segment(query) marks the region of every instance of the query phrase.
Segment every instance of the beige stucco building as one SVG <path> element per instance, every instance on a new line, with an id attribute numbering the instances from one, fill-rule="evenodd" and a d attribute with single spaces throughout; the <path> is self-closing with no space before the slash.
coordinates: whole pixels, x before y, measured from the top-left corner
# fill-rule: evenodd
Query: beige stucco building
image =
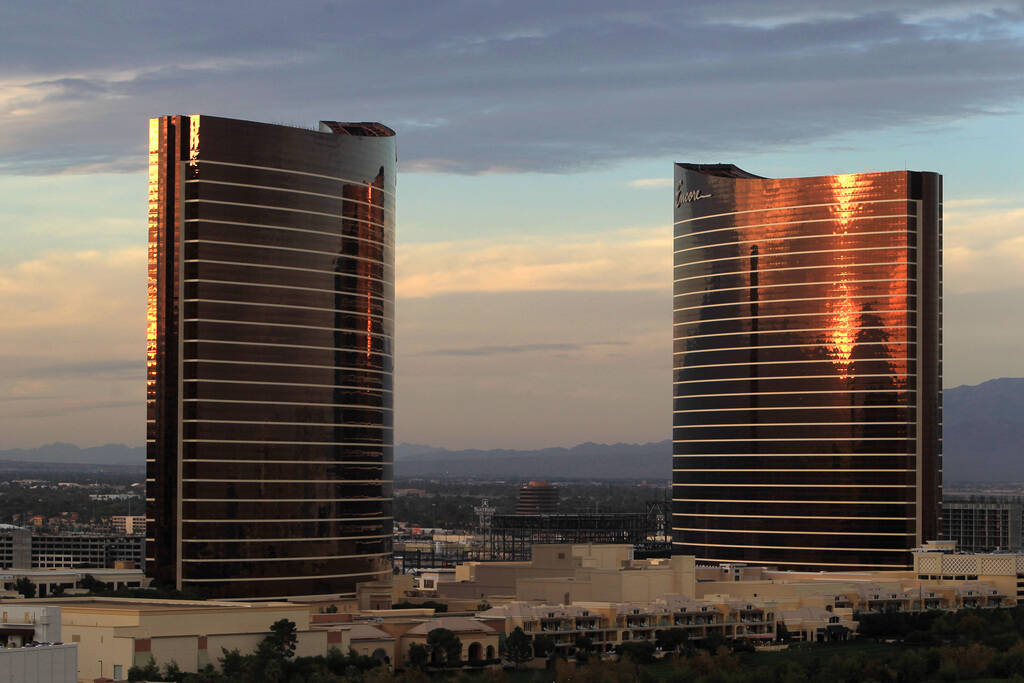
<path id="1" fill-rule="evenodd" d="M 216 667 L 223 648 L 229 650 L 237 649 L 244 654 L 250 653 L 269 632 L 270 625 L 283 618 L 295 622 L 298 637 L 296 656 L 324 655 L 333 646 L 347 653 L 350 643 L 347 629 L 311 627 L 309 609 L 304 605 L 277 602 L 255 603 L 120 599 L 116 598 L 66 598 L 43 601 L 5 601 L 0 606 L 6 611 L 24 604 L 59 605 L 61 609 L 61 628 L 64 641 L 78 645 L 78 677 L 81 682 L 105 676 L 117 679 L 126 677 L 131 665 L 146 665 L 152 659 L 160 668 L 173 661 L 185 672 L 194 672 L 210 663 Z"/>
<path id="2" fill-rule="evenodd" d="M 482 618 L 502 620 L 504 633 L 509 634 L 518 627 L 531 636 L 544 635 L 553 639 L 557 653 L 567 656 L 574 652 L 577 638 L 584 636 L 591 639 L 595 652 L 613 652 L 619 644 L 632 641 L 654 641 L 658 630 L 677 628 L 685 630 L 690 640 L 701 640 L 715 633 L 731 639 L 743 639 L 755 642 L 771 642 L 776 638 L 776 617 L 774 605 L 724 599 L 699 601 L 680 595 L 669 594 L 650 601 L 633 603 L 582 601 L 567 605 L 515 602 L 493 608 L 479 614 Z"/>
<path id="3" fill-rule="evenodd" d="M 494 602 L 512 599 L 549 603 L 564 604 L 583 601 L 648 602 L 667 594 L 694 595 L 694 557 L 684 556 L 651 560 L 633 560 L 633 546 L 626 544 L 546 544 L 533 546 L 531 562 L 470 562 L 456 567 L 455 582 L 444 582 L 437 585 L 437 594 L 442 597 L 482 599 Z"/>

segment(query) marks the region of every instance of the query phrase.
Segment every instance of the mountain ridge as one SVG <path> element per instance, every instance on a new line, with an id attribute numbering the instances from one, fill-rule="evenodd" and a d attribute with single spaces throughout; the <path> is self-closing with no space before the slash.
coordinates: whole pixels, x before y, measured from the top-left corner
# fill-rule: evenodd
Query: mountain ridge
<path id="1" fill-rule="evenodd" d="M 527 479 L 627 479 L 669 480 L 671 476 L 671 439 L 656 442 L 603 444 L 586 442 L 569 447 L 550 447 L 530 450 L 512 449 L 469 449 L 451 450 L 424 444 L 400 443 L 395 448 L 395 475 L 401 478 L 424 477 L 436 478 L 459 477 L 522 480 Z M 996 378 L 977 385 L 964 385 L 944 390 L 944 480 L 948 483 L 1024 481 L 1024 378 Z M 40 464 L 145 466 L 145 447 L 113 444 L 83 448 L 65 442 L 57 442 L 32 449 L 12 449 L 0 451 L 0 461 Z"/>

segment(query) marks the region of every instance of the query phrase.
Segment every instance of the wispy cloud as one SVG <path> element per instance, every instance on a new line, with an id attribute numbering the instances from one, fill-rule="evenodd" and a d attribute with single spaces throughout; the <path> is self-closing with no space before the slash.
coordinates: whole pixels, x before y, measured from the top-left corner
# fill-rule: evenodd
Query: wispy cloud
<path id="1" fill-rule="evenodd" d="M 632 187 L 648 189 L 654 188 L 658 188 L 658 189 L 671 187 L 673 182 L 671 178 L 642 178 L 629 181 L 628 185 Z"/>
<path id="2" fill-rule="evenodd" d="M 423 352 L 422 355 L 465 357 L 493 356 L 530 353 L 547 353 L 552 352 L 561 354 L 584 351 L 588 348 L 614 346 L 628 346 L 627 342 L 606 341 L 606 342 L 572 343 L 539 343 L 504 346 L 480 346 L 476 347 L 443 349 Z"/>
<path id="3" fill-rule="evenodd" d="M 81 4 L 62 8 L 60 19 L 44 4 L 11 0 L 0 7 L 0 44 L 5 45 L 5 77 L 0 84 L 0 152 L 6 172 L 54 172 L 68 167 L 83 171 L 133 168 L 128 159 L 141 157 L 148 115 L 196 112 L 312 123 L 323 116 L 383 120 L 399 130 L 404 170 L 482 174 L 499 170 L 565 172 L 674 151 L 688 155 L 741 153 L 823 141 L 833 135 L 981 116 L 1020 106 L 1024 13 L 1019 3 L 916 0 L 802 3 L 791 0 L 734 3 L 700 0 L 681 4 L 656 0 L 634 9 L 607 1 L 556 5 L 539 0 L 470 4 L 449 0 L 421 4 L 381 2 L 355 13 L 331 4 L 296 3 L 283 18 L 279 5 L 231 0 L 210 4 L 158 5 L 126 12 L 118 5 Z M 204 22 L 184 33 L 162 30 L 184 12 L 201 11 Z"/>
<path id="4" fill-rule="evenodd" d="M 666 226 L 658 228 L 630 229 L 597 234 L 536 236 L 507 240 L 482 240 L 400 245 L 397 256 L 398 295 L 405 298 L 427 297 L 444 293 L 561 290 L 590 290 L 613 291 L 665 289 L 671 285 L 671 230 Z"/>
<path id="5" fill-rule="evenodd" d="M 1024 206 L 994 207 L 990 204 L 984 204 L 979 208 L 969 205 L 953 210 L 947 209 L 944 216 L 944 279 L 946 291 L 954 294 L 1002 290 L 1024 286 Z"/>
<path id="6" fill-rule="evenodd" d="M 50 252 L 31 260 L 0 267 L 0 310 L 5 311 L 0 323 L 0 394 L 10 400 L 0 413 L 0 447 L 40 443 L 59 438 L 80 443 L 141 442 L 144 428 L 145 249 L 125 248 L 71 252 Z M 89 414 L 89 419 L 78 418 L 79 414 Z"/>

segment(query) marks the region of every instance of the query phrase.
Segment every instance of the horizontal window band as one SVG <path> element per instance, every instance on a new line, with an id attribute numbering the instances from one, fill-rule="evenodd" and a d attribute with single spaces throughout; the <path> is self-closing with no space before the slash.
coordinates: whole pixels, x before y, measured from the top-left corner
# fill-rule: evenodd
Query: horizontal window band
<path id="1" fill-rule="evenodd" d="M 862 410 L 889 409 L 916 410 L 916 405 L 848 405 L 844 406 L 828 405 L 803 405 L 787 407 L 763 407 L 757 406 L 734 408 L 710 408 L 673 410 L 673 414 L 699 413 L 705 412 L 710 413 L 748 411 L 779 411 L 802 410 L 844 410 L 853 409 Z"/>
<path id="2" fill-rule="evenodd" d="M 808 426 L 843 425 L 847 426 L 868 425 L 903 425 L 914 424 L 916 420 L 890 421 L 861 420 L 844 422 L 832 421 L 824 422 L 793 422 L 729 423 L 673 425 L 673 429 L 694 429 L 740 427 L 772 427 L 795 426 Z"/>
<path id="3" fill-rule="evenodd" d="M 227 261 L 197 258 L 199 259 L 183 259 L 184 263 L 221 265 L 267 269 L 294 271 L 327 275 L 334 277 L 342 277 L 386 284 L 393 284 L 392 280 L 387 280 L 361 274 L 339 273 L 335 271 L 270 264 L 264 264 L 247 262 Z"/>
<path id="4" fill-rule="evenodd" d="M 720 394 L 689 394 L 675 395 L 674 398 L 682 398 L 686 399 L 693 398 L 741 396 L 795 395 L 814 394 L 871 394 L 884 393 L 891 394 L 895 393 L 904 394 L 916 394 L 916 389 L 853 389 L 849 390 L 825 390 L 803 391 L 786 391 L 730 393 Z"/>
<path id="5" fill-rule="evenodd" d="M 818 473 L 891 473 L 902 472 L 909 473 L 916 472 L 916 469 L 902 469 L 898 468 L 886 469 L 875 468 L 871 469 L 846 468 L 838 469 L 829 468 L 817 469 L 801 469 L 749 468 L 674 468 L 672 472 L 711 472 L 722 473 L 745 472 L 786 472 L 807 473 L 811 472 Z M 678 482 L 677 485 L 692 485 L 684 482 Z M 722 486 L 731 486 L 734 484 L 723 483 Z"/>
<path id="6" fill-rule="evenodd" d="M 884 488 L 895 489 L 912 489 L 917 488 L 917 484 L 818 484 L 782 483 L 772 482 L 770 486 L 777 489 L 790 488 L 827 488 L 880 489 Z M 701 483 L 679 482 L 673 486 L 685 487 L 730 488 L 761 488 L 769 485 L 765 483 Z"/>
<path id="7" fill-rule="evenodd" d="M 229 162 L 215 161 L 203 159 L 195 159 L 187 161 L 190 164 L 202 164 L 222 166 L 242 168 L 251 168 L 303 176 L 314 177 L 341 182 L 352 185 L 357 185 L 376 192 L 380 192 L 394 196 L 394 193 L 371 184 L 342 177 L 288 169 L 233 162 Z"/>
<path id="8" fill-rule="evenodd" d="M 221 246 L 226 246 L 294 252 L 327 256 L 333 258 L 342 259 L 372 264 L 393 271 L 394 267 L 383 259 L 377 259 L 343 254 L 336 252 L 270 245 L 255 243 L 244 243 L 198 239 L 184 240 L 184 244 L 207 244 Z"/>
<path id="9" fill-rule="evenodd" d="M 718 318 L 701 319 L 674 323 L 674 328 L 690 325 L 698 325 L 716 322 L 728 322 L 744 320 L 764 320 L 782 318 L 817 317 L 846 315 L 844 313 L 835 311 L 815 311 L 813 312 L 774 314 L 747 316 L 734 316 Z M 877 316 L 889 314 L 916 314 L 920 311 L 905 309 L 897 309 L 899 310 L 867 311 L 852 313 L 850 315 L 873 315 Z M 858 328 L 848 327 L 840 329 L 851 331 Z M 744 334 L 743 330 L 733 334 Z"/>
<path id="10" fill-rule="evenodd" d="M 885 569 L 897 569 L 906 570 L 908 565 L 896 564 L 843 563 L 836 562 L 830 563 L 826 562 L 794 561 L 786 561 L 772 560 L 764 562 L 766 564 L 777 565 L 820 566 L 843 567 L 855 567 Z M 730 559 L 726 558 L 721 559 L 717 558 L 700 558 L 697 562 L 734 563 L 738 561 L 734 558 Z M 694 543 L 686 543 L 673 541 L 673 545 L 678 545 L 684 547 L 700 547 L 702 544 Z"/>
<path id="11" fill-rule="evenodd" d="M 754 213 L 776 211 L 783 211 L 792 209 L 817 208 L 838 206 L 843 208 L 864 204 L 875 204 L 899 202 L 906 203 L 914 200 L 903 198 L 901 199 L 861 200 L 854 200 L 839 202 L 784 206 L 774 206 L 755 209 L 736 211 L 689 218 L 674 222 L 673 225 L 683 224 L 695 221 L 726 216 L 739 215 Z M 834 218 L 831 220 L 838 220 Z"/>
<path id="12" fill-rule="evenodd" d="M 347 466 L 376 466 L 383 467 L 393 465 L 390 461 L 386 462 L 379 460 L 289 460 L 259 459 L 218 459 L 182 457 L 182 463 L 208 463 L 231 464 L 266 464 L 300 465 Z"/>
<path id="13" fill-rule="evenodd" d="M 392 570 L 386 569 L 366 572 L 349 573 L 339 574 L 320 574 L 304 576 L 260 577 L 255 577 L 235 578 L 231 580 L 232 584 L 236 585 L 241 583 L 258 581 L 262 582 L 273 581 L 291 581 L 307 579 L 319 579 L 342 578 L 362 576 L 373 576 L 386 574 L 388 575 L 392 574 Z M 226 579 L 205 579 L 189 578 L 181 577 L 182 584 L 201 583 L 224 583 Z M 379 556 L 384 557 L 392 553 L 380 553 Z M 251 600 L 263 600 L 263 597 L 256 597 Z"/>
<path id="14" fill-rule="evenodd" d="M 392 479 L 301 479 L 272 479 L 268 478 L 258 479 L 223 479 L 201 478 L 181 478 L 180 481 L 185 482 L 212 483 L 251 483 L 274 484 L 292 483 L 311 484 L 374 484 L 393 483 Z"/>
<path id="15" fill-rule="evenodd" d="M 835 345 L 829 342 L 814 342 L 816 343 L 780 345 L 748 345 L 737 347 L 717 347 L 709 349 L 697 349 L 681 351 L 674 351 L 673 355 L 712 353 L 731 351 L 753 351 L 767 349 L 811 348 L 830 349 Z M 878 342 L 857 342 L 856 347 L 905 345 L 909 347 L 916 343 L 905 341 L 880 341 Z M 870 358 L 858 360 L 880 360 Z M 746 333 L 735 333 L 742 336 Z M 188 341 L 199 341 L 197 340 L 184 340 Z"/>
<path id="16" fill-rule="evenodd" d="M 298 523 L 321 522 L 370 522 L 393 521 L 393 516 L 379 516 L 375 517 L 313 518 L 263 518 L 247 519 L 233 518 L 227 519 L 223 518 L 219 519 L 182 519 L 182 523 L 207 523 L 226 524 L 243 523 L 247 524 L 270 523 L 287 523 L 294 522 Z"/>
<path id="17" fill-rule="evenodd" d="M 361 447 L 361 449 L 393 449 L 395 443 L 373 443 L 346 441 L 272 441 L 264 439 L 254 439 L 250 440 L 225 438 L 186 438 L 181 440 L 186 443 L 262 443 L 268 445 L 278 444 L 285 445 L 345 445 L 353 447 Z"/>
<path id="18" fill-rule="evenodd" d="M 219 360 L 191 358 L 187 358 L 180 361 L 183 363 L 201 363 L 235 365 L 258 366 L 267 366 L 297 368 L 306 368 L 336 370 L 347 370 L 390 376 L 394 373 L 389 370 L 380 370 L 351 366 L 337 366 L 306 364 L 278 363 L 257 361 L 227 360 Z M 358 350 L 352 349 L 353 352 L 359 352 Z"/>
<path id="19" fill-rule="evenodd" d="M 844 520 L 864 520 L 887 521 L 911 521 L 917 519 L 914 517 L 865 517 L 858 515 L 844 517 L 832 516 L 807 516 L 785 515 L 760 515 L 740 514 L 736 515 L 701 513 L 693 513 L 673 512 L 671 516 L 690 517 L 713 517 L 732 518 L 781 519 Z"/>
<path id="20" fill-rule="evenodd" d="M 916 298 L 916 294 L 901 293 L 853 295 L 843 295 L 823 297 L 810 297 L 785 299 L 753 300 L 704 304 L 697 306 L 691 306 L 673 309 L 673 312 L 728 306 L 745 306 L 753 304 L 768 306 L 781 303 L 787 303 L 813 301 L 849 301 L 861 299 Z"/>
<path id="21" fill-rule="evenodd" d="M 319 216 L 342 221 L 349 220 L 358 220 L 358 218 L 353 218 L 347 217 L 340 213 L 332 213 L 278 206 L 246 203 L 244 202 L 232 202 L 223 200 L 201 199 L 186 199 L 182 201 L 186 204 L 208 204 L 220 206 L 231 206 L 257 209 L 263 211 L 277 211 Z M 203 220 L 202 217 L 198 217 L 194 220 Z M 373 207 L 380 208 L 383 212 L 384 207 Z"/>
<path id="22" fill-rule="evenodd" d="M 261 425 L 277 425 L 331 427 L 346 428 L 350 427 L 362 429 L 393 429 L 389 426 L 376 424 L 358 424 L 349 422 L 337 423 L 306 422 L 302 421 L 273 421 L 251 420 L 211 419 L 182 419 L 182 423 L 234 424 Z"/>
<path id="23" fill-rule="evenodd" d="M 200 379 L 183 379 L 182 381 L 188 383 L 211 383 L 252 385 L 285 386 L 315 387 L 329 389 L 343 389 L 368 392 L 373 392 L 392 393 L 392 389 L 375 388 L 360 386 L 316 384 L 302 383 L 293 383 L 247 380 Z"/>
<path id="24" fill-rule="evenodd" d="M 771 252 L 755 255 L 744 255 L 677 263 L 672 264 L 676 268 L 686 267 L 708 263 L 714 263 L 738 260 L 767 259 L 775 257 L 787 257 L 814 254 L 826 254 L 831 253 L 840 254 L 869 251 L 908 250 L 916 251 L 916 247 L 907 245 L 898 245 L 894 246 L 854 247 L 837 249 L 798 251 Z M 765 272 L 759 268 L 757 272 Z"/>
<path id="25" fill-rule="evenodd" d="M 184 318 L 183 322 L 209 323 L 277 327 L 307 329 L 311 329 L 367 335 L 388 339 L 392 339 L 392 335 L 379 332 L 369 332 L 365 330 L 305 325 L 296 324 L 244 321 L 212 319 L 206 318 Z M 338 349 L 341 350 L 360 350 L 357 348 L 350 349 Z"/>
<path id="26" fill-rule="evenodd" d="M 351 217 L 339 217 L 345 221 L 368 225 L 381 230 L 390 239 L 383 241 L 355 236 L 344 232 L 317 230 L 272 224 L 256 223 L 245 221 L 233 221 L 209 218 L 184 218 L 183 223 L 199 223 L 215 225 L 224 225 L 251 228 L 285 231 L 351 240 L 388 248 L 394 248 L 393 239 L 395 229 L 393 225 L 385 225 L 365 218 Z"/>
<path id="27" fill-rule="evenodd" d="M 775 376 L 720 378 L 693 380 L 681 380 L 672 382 L 675 385 L 715 382 L 740 381 L 757 381 L 813 378 L 818 379 L 834 378 L 853 379 L 871 377 L 881 377 L 893 379 L 911 377 L 916 377 L 917 373 L 864 374 L 864 373 L 845 373 L 847 374 L 824 375 L 816 375 L 812 376 L 804 375 Z"/>
<path id="28" fill-rule="evenodd" d="M 788 287 L 835 285 L 840 283 L 835 280 L 821 281 L 784 283 L 761 284 L 757 286 L 759 291 L 764 290 Z M 748 291 L 750 286 L 732 287 L 700 290 L 676 294 L 673 294 L 673 299 L 685 296 L 691 296 L 741 290 Z M 917 282 L 916 278 L 870 278 L 872 279 L 841 280 L 842 283 L 848 285 L 868 283 L 891 282 Z"/>
<path id="29" fill-rule="evenodd" d="M 672 368 L 680 371 L 705 368 L 777 365 L 806 364 L 836 364 L 841 362 L 835 359 L 805 359 L 762 361 L 752 361 L 733 363 L 724 363 L 693 365 L 686 365 Z M 896 361 L 905 361 L 912 362 L 918 359 L 911 357 L 884 357 L 880 358 L 851 358 L 842 364 L 850 364 L 868 362 L 881 362 L 888 363 Z"/>
<path id="30" fill-rule="evenodd" d="M 710 438 L 681 440 L 673 439 L 673 443 L 703 443 L 730 442 L 743 443 L 766 442 L 855 442 L 878 441 L 901 441 L 912 442 L 917 441 L 916 437 L 887 436 L 883 437 L 821 437 L 817 438 L 811 437 L 789 438 L 732 438 L 726 437 L 715 439 Z M 749 454 L 755 456 L 760 454 Z"/>
<path id="31" fill-rule="evenodd" d="M 244 282 L 203 278 L 187 278 L 182 281 L 186 284 L 195 283 L 208 284 L 281 289 L 316 292 L 334 295 L 344 295 L 361 299 L 369 297 L 370 299 L 388 304 L 394 304 L 394 299 L 366 293 L 353 292 L 342 289 L 329 289 L 305 287 L 290 285 L 273 284 L 261 282 Z"/>
<path id="32" fill-rule="evenodd" d="M 275 503 L 326 503 L 349 502 L 383 502 L 392 501 L 392 497 L 357 497 L 335 498 L 276 498 L 264 497 L 255 499 L 239 498 L 181 498 L 181 503 L 264 503 L 268 504 Z"/>
<path id="33" fill-rule="evenodd" d="M 914 457 L 913 453 L 902 452 L 898 453 L 839 453 L 829 452 L 827 453 L 792 453 L 720 454 L 674 454 L 672 458 L 709 458 L 716 457 L 729 458 L 733 457 L 752 458 L 773 458 L 786 457 L 807 458 L 811 457 L 846 458 L 877 457 Z M 679 471 L 687 471 L 684 467 Z"/>
<path id="34" fill-rule="evenodd" d="M 685 341 L 693 339 L 703 339 L 716 337 L 735 336 L 769 335 L 774 334 L 792 334 L 812 332 L 859 332 L 867 330 L 917 330 L 916 324 L 910 325 L 870 326 L 847 327 L 778 329 L 768 330 L 730 332 L 677 336 L 673 336 L 672 341 Z M 895 340 L 891 343 L 901 343 L 912 344 L 917 342 Z M 701 350 L 704 351 L 716 351 L 721 349 L 715 348 Z"/>
<path id="35" fill-rule="evenodd" d="M 795 266 L 779 268 L 761 268 L 754 270 L 746 270 L 715 273 L 710 273 L 682 278 L 674 279 L 672 284 L 694 280 L 705 280 L 723 276 L 756 274 L 763 275 L 767 273 L 825 269 L 852 268 L 906 266 L 917 266 L 917 263 L 905 261 L 895 261 L 893 262 L 853 263 L 843 264 L 836 263 L 808 266 Z M 699 293 L 704 290 L 697 290 L 692 293 Z"/>
<path id="36" fill-rule="evenodd" d="M 207 403 L 222 403 L 239 404 L 260 405 L 293 406 L 319 407 L 330 408 L 352 408 L 364 410 L 387 412 L 393 412 L 393 408 L 381 406 L 372 406 L 356 404 L 315 403 L 305 402 L 271 401 L 242 400 L 228 399 L 199 398 L 183 398 L 182 402 Z"/>
<path id="37" fill-rule="evenodd" d="M 299 542 L 322 541 L 355 540 L 389 538 L 394 535 L 389 533 L 387 534 L 361 535 L 353 536 L 317 537 L 273 538 L 222 539 L 200 539 L 182 538 L 182 543 L 264 543 L 271 542 L 278 543 Z M 298 559 L 296 558 L 285 558 L 288 559 Z"/>
<path id="38" fill-rule="evenodd" d="M 191 438 L 181 440 L 187 443 L 211 443 L 244 444 L 287 445 L 295 445 L 318 446 L 322 445 L 335 446 L 386 448 L 393 448 L 393 443 L 374 443 L 340 442 L 300 441 L 247 440 L 215 439 L 192 439 Z"/>
<path id="39" fill-rule="evenodd" d="M 185 298 L 180 301 L 187 303 L 206 303 L 257 307 L 266 308 L 279 308 L 293 310 L 305 310 L 347 314 L 357 316 L 365 316 L 376 319 L 394 322 L 394 317 L 353 310 L 297 305 L 231 300 L 225 300 L 198 298 Z"/>
<path id="40" fill-rule="evenodd" d="M 772 499 L 768 500 L 746 499 L 716 499 L 672 498 L 673 502 L 719 503 L 752 504 L 758 503 L 777 504 L 798 504 L 802 505 L 813 504 L 846 505 L 899 505 L 904 506 L 915 505 L 915 501 L 886 501 L 864 500 L 857 501 L 849 500 L 805 500 L 793 501 Z"/>
<path id="41" fill-rule="evenodd" d="M 333 352 L 350 352 L 362 354 L 366 353 L 365 349 L 358 349 L 330 346 L 321 346 L 275 343 L 265 342 L 256 342 L 210 339 L 189 338 L 181 341 L 185 343 L 220 344 L 242 346 L 284 348 L 291 348 L 328 351 Z M 381 351 L 371 351 L 370 355 L 392 358 L 393 354 Z"/>
<path id="42" fill-rule="evenodd" d="M 726 548 L 738 548 L 783 550 L 834 551 L 857 552 L 872 552 L 891 553 L 910 552 L 910 548 L 904 549 L 880 548 L 843 548 L 831 547 L 797 546 L 788 545 L 784 546 L 770 545 L 751 545 L 731 544 L 709 543 L 691 543 L 686 545 L 693 545 Z M 790 563 L 793 564 L 819 564 L 814 562 L 805 562 L 803 563 Z M 774 561 L 765 561 L 766 564 L 775 564 Z"/>
<path id="43" fill-rule="evenodd" d="M 684 249 L 674 250 L 673 254 L 700 249 L 749 244 L 758 244 L 769 242 L 810 239 L 854 237 L 865 235 L 893 234 L 916 235 L 916 228 L 904 228 L 897 230 L 845 232 L 841 233 L 835 232 L 812 234 L 802 234 L 779 237 L 767 237 L 759 239 L 737 240 L 690 247 Z M 733 232 L 754 228 L 775 227 L 816 223 L 836 223 L 835 218 L 825 218 L 783 222 L 745 225 L 674 235 L 673 241 L 712 234 L 718 232 Z M 917 218 L 909 214 L 893 214 L 889 215 L 851 217 L 851 220 L 861 221 L 900 218 Z"/>
<path id="44" fill-rule="evenodd" d="M 294 194 L 298 194 L 328 198 L 381 210 L 394 214 L 394 209 L 389 209 L 383 206 L 374 205 L 366 202 L 349 198 L 342 195 L 336 195 L 272 186 L 203 179 L 203 178 L 185 180 L 185 184 L 197 184 L 202 183 L 215 185 L 261 189 Z"/>
<path id="45" fill-rule="evenodd" d="M 366 554 L 332 555 L 317 556 L 283 557 L 208 558 L 202 559 L 181 558 L 180 562 L 194 564 L 210 563 L 263 562 L 279 562 L 302 561 L 351 559 L 373 557 L 379 557 L 391 553 L 369 553 Z"/>
<path id="46" fill-rule="evenodd" d="M 708 533 L 747 533 L 772 534 L 819 535 L 863 536 L 867 537 L 878 536 L 892 536 L 915 537 L 916 532 L 850 532 L 826 531 L 760 530 L 737 529 L 699 528 L 676 527 L 672 526 L 672 531 L 678 531 Z"/>

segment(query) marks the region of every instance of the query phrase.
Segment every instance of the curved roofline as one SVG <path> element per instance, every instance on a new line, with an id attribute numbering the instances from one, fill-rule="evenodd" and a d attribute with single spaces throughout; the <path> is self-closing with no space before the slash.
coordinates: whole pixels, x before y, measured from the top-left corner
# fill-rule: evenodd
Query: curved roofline
<path id="1" fill-rule="evenodd" d="M 732 164 L 701 164 L 677 163 L 676 165 L 685 169 L 710 176 L 730 178 L 757 179 L 766 179 L 763 177 L 749 173 Z"/>
<path id="2" fill-rule="evenodd" d="M 383 124 L 376 122 L 351 122 L 329 121 L 320 121 L 320 131 L 343 135 L 361 136 L 368 137 L 392 137 L 396 135 L 394 130 Z"/>

